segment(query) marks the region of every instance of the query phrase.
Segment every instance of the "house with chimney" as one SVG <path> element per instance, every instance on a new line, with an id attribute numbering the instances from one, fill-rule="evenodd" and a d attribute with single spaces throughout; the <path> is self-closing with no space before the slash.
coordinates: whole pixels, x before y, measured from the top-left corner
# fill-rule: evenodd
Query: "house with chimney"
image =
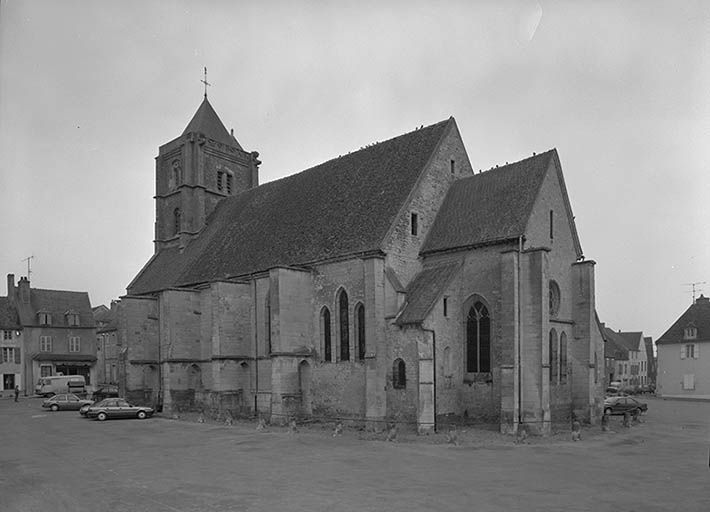
<path id="1" fill-rule="evenodd" d="M 7 304 L 16 310 L 22 334 L 21 387 L 29 394 L 34 391 L 35 385 L 40 377 L 56 375 L 84 375 L 89 389 L 95 380 L 96 344 L 95 324 L 88 293 L 84 292 L 32 288 L 28 277 L 21 277 L 16 285 L 14 274 L 7 274 Z"/>

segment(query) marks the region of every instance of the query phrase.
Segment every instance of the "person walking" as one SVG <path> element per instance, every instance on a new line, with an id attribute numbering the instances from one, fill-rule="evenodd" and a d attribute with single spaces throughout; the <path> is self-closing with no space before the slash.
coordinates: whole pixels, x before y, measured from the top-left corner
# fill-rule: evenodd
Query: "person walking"
<path id="1" fill-rule="evenodd" d="M 20 394 L 19 386 L 15 386 L 14 393 L 14 401 L 17 402 L 18 402 L 19 392 Z"/>

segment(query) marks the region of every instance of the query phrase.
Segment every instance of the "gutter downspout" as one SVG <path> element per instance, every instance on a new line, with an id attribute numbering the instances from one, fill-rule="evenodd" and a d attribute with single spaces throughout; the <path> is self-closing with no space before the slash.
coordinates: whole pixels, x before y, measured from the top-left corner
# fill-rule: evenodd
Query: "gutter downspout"
<path id="1" fill-rule="evenodd" d="M 252 280 L 253 285 L 254 329 L 254 367 L 255 371 L 254 400 L 254 416 L 258 417 L 258 341 L 258 305 L 257 294 L 256 279 Z"/>
<path id="2" fill-rule="evenodd" d="M 436 388 L 437 390 L 436 381 L 436 336 L 434 330 L 426 329 L 422 327 L 423 331 L 431 333 L 432 337 L 432 354 L 433 376 L 433 400 L 434 432 L 437 433 L 437 403 Z"/>
<path id="3" fill-rule="evenodd" d="M 521 304 L 522 299 L 521 292 L 521 263 L 523 236 L 518 236 L 517 279 L 517 294 L 518 298 L 517 305 L 517 323 L 518 341 L 517 345 L 518 359 L 518 429 L 522 425 L 523 411 L 523 373 L 522 369 L 523 365 L 522 350 L 523 337 L 522 333 L 521 310 L 522 309 Z"/>

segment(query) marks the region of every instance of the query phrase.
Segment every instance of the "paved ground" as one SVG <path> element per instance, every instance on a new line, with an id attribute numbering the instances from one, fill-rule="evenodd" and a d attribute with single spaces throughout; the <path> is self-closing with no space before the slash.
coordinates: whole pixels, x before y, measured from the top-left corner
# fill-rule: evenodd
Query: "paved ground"
<path id="1" fill-rule="evenodd" d="M 405 435 L 396 443 L 362 438 L 362 433 L 350 431 L 335 439 L 322 427 L 310 427 L 293 436 L 280 427 L 257 433 L 251 423 L 228 426 L 160 418 L 100 422 L 84 419 L 74 412 L 51 413 L 40 409 L 40 399 L 21 398 L 19 403 L 0 399 L 0 512 L 80 511 L 368 511 L 464 510 L 487 511 L 710 511 L 710 403 L 648 399 L 650 411 L 641 424 L 624 430 L 616 417 L 612 423 L 613 433 L 601 433 L 598 427 L 584 430 L 582 442 L 571 442 L 567 433 L 517 446 L 511 439 L 488 432 L 467 431 L 458 447 L 445 443 L 443 436 L 420 438 Z"/>

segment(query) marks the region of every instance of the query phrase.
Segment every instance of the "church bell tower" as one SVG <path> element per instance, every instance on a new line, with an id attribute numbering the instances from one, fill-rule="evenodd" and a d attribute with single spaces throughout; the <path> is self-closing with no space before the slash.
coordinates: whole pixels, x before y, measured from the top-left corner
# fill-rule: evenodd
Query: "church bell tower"
<path id="1" fill-rule="evenodd" d="M 156 161 L 156 213 L 154 246 L 156 253 L 165 248 L 176 247 L 183 248 L 205 225 L 207 218 L 221 200 L 258 186 L 258 167 L 260 163 L 257 152 L 248 152 L 243 149 L 232 133 L 228 132 L 209 102 L 205 93 L 204 100 L 181 135 L 175 139 L 161 146 Z"/>

